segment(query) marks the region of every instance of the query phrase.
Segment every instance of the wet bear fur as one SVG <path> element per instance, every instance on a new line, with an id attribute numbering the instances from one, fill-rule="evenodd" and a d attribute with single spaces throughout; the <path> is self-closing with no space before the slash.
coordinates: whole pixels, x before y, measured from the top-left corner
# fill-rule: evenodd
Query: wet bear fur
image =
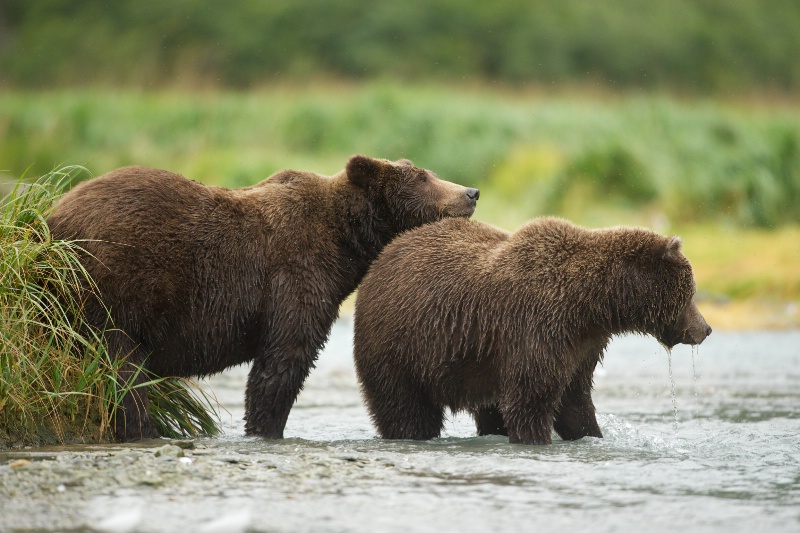
<path id="1" fill-rule="evenodd" d="M 380 436 L 391 439 L 429 439 L 440 435 L 445 408 L 472 412 L 479 434 L 506 434 L 513 443 L 550 444 L 552 428 L 565 441 L 587 436 L 602 437 L 591 396 L 593 373 L 612 335 L 629 332 L 652 335 L 669 348 L 678 343 L 699 344 L 711 331 L 693 302 L 695 287 L 691 266 L 681 251 L 681 240 L 638 228 L 584 229 L 560 218 L 539 218 L 512 233 L 472 220 L 446 220 L 408 232 L 389 245 L 370 269 L 357 293 L 355 319 L 355 362 L 362 393 Z"/>
<path id="2" fill-rule="evenodd" d="M 337 316 L 339 305 L 355 288 L 383 247 L 401 232 L 448 216 L 467 217 L 473 213 L 479 191 L 438 179 L 436 175 L 405 160 L 393 162 L 358 155 L 349 159 L 345 170 L 331 177 L 295 170 L 282 171 L 256 185 L 234 190 L 203 185 L 167 171 L 140 167 L 125 167 L 77 186 L 62 198 L 47 221 L 55 239 L 80 239 L 87 253 L 81 260 L 96 284 L 102 302 L 86 293 L 85 315 L 95 327 L 107 327 L 103 303 L 109 308 L 115 329 L 105 333 L 111 352 L 160 376 L 206 376 L 252 360 L 245 396 L 246 433 L 281 439 L 288 414 Z M 140 387 L 125 397 L 116 428 L 119 441 L 157 436 L 148 413 L 146 390 Z M 126 363 L 122 378 L 135 385 L 148 379 Z"/>

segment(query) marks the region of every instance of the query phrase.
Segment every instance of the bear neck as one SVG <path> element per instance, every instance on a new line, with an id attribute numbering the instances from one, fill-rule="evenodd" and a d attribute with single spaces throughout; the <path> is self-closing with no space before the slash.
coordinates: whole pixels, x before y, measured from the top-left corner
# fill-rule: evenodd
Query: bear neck
<path id="1" fill-rule="evenodd" d="M 381 203 L 369 198 L 363 189 L 357 189 L 355 194 L 352 185 L 348 184 L 346 176 L 336 176 L 331 198 L 331 208 L 338 225 L 337 232 L 341 253 L 339 261 L 345 280 L 354 280 L 347 293 L 355 289 L 367 271 L 370 265 L 397 233 L 391 226 L 389 214 Z"/>

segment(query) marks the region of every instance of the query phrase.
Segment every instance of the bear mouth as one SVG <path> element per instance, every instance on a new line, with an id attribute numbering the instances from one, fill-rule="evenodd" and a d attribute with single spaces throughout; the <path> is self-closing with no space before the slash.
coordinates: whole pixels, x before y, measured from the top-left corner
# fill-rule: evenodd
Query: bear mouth
<path id="1" fill-rule="evenodd" d="M 470 206 L 464 207 L 459 208 L 449 207 L 444 208 L 441 213 L 442 218 L 470 218 L 474 213 L 476 208 L 475 204 Z"/>
<path id="2" fill-rule="evenodd" d="M 660 343 L 669 349 L 671 349 L 678 344 L 682 344 L 694 346 L 701 344 L 711 332 L 711 328 L 707 326 L 705 332 L 693 331 L 687 329 L 677 332 L 663 334 L 659 340 Z"/>

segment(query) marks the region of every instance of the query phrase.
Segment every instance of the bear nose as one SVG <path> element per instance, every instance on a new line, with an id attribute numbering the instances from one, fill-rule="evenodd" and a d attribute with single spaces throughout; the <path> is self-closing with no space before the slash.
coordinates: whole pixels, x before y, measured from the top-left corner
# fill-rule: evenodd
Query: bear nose
<path id="1" fill-rule="evenodd" d="M 469 199 L 473 201 L 477 201 L 481 192 L 478 189 L 474 188 L 468 188 L 466 191 L 466 195 Z"/>
<path id="2" fill-rule="evenodd" d="M 707 326 L 705 334 L 707 338 L 707 336 L 709 336 L 712 332 L 712 328 L 709 326 Z"/>

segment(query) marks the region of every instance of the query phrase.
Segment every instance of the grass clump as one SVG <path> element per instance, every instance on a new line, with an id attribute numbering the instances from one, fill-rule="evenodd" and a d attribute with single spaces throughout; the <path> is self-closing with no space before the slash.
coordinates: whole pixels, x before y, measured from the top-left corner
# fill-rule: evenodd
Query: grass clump
<path id="1" fill-rule="evenodd" d="M 121 361 L 107 350 L 102 332 L 84 322 L 78 297 L 86 288 L 94 289 L 90 277 L 79 261 L 79 242 L 52 239 L 45 220 L 56 200 L 68 185 L 86 170 L 80 167 L 65 167 L 49 173 L 30 185 L 19 180 L 12 191 L 0 201 L 0 447 L 112 441 L 114 434 L 114 418 L 127 388 L 117 379 Z M 211 435 L 219 432 L 213 405 L 202 391 L 197 394 L 186 380 L 155 378 L 150 379 L 151 414 L 162 435 L 172 437 Z"/>

